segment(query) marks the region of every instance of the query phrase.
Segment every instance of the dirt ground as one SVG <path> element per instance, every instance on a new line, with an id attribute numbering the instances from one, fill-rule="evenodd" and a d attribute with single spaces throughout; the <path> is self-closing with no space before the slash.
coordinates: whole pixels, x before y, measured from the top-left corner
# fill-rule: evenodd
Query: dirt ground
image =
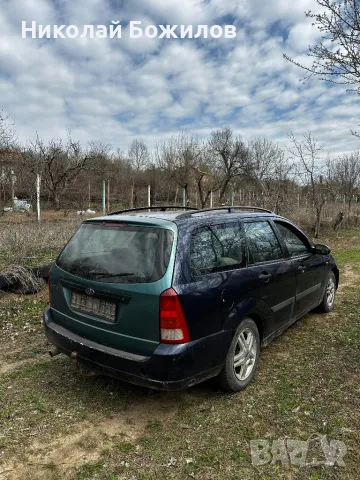
<path id="1" fill-rule="evenodd" d="M 88 378 L 79 376 L 70 361 L 62 356 L 51 359 L 47 353 L 49 348 L 42 333 L 41 314 L 47 303 L 47 289 L 34 296 L 4 295 L 0 300 L 0 480 L 115 479 L 242 479 L 298 479 L 303 480 L 338 479 L 359 479 L 360 446 L 360 231 L 345 231 L 319 241 L 331 245 L 340 268 L 341 282 L 334 311 L 327 315 L 310 313 L 263 350 L 259 372 L 253 384 L 244 392 L 232 395 L 219 392 L 210 381 L 182 392 L 169 393 L 152 391 L 103 377 Z M 316 465 L 310 459 L 321 456 L 314 441 L 307 465 L 302 467 L 283 463 L 253 465 L 249 441 L 257 439 L 272 441 L 280 439 L 307 440 L 311 437 L 326 435 L 329 440 L 338 440 L 346 445 L 345 466 Z"/>

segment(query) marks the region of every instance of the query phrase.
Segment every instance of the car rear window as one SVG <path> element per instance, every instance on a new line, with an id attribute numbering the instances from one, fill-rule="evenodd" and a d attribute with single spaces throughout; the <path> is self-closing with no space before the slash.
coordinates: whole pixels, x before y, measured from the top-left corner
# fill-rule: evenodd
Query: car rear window
<path id="1" fill-rule="evenodd" d="M 102 223 L 84 223 L 74 235 L 57 260 L 57 265 L 64 270 L 74 275 L 84 278 L 107 283 L 147 283 L 156 281 L 163 277 L 168 267 L 173 241 L 173 232 L 167 229 L 138 226 L 127 224 L 111 222 L 106 224 Z"/>

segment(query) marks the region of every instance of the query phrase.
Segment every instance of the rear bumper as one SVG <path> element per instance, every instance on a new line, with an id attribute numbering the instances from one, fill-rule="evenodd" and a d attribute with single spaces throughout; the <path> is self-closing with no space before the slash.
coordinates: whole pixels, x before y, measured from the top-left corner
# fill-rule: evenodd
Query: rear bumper
<path id="1" fill-rule="evenodd" d="M 50 343 L 56 346 L 65 355 L 70 356 L 72 352 L 76 352 L 78 362 L 93 371 L 118 378 L 126 382 L 161 390 L 180 390 L 217 375 L 221 369 L 234 333 L 229 330 L 181 345 L 174 345 L 160 344 L 151 356 L 141 356 L 109 347 L 84 338 L 77 335 L 53 321 L 50 307 L 44 311 L 43 320 L 45 334 Z"/>

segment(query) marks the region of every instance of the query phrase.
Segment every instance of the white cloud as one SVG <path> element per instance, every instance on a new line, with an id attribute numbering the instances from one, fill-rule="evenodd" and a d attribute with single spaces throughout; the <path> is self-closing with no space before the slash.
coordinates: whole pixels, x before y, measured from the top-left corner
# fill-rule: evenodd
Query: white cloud
<path id="1" fill-rule="evenodd" d="M 124 5 L 124 10 L 133 16 L 132 20 L 139 20 L 139 12 L 144 12 L 159 19 L 160 23 L 164 24 L 168 23 L 181 25 L 182 24 L 201 24 L 206 23 L 211 20 L 211 9 L 206 7 L 206 3 L 202 0 L 150 0 L 138 0 L 135 2 L 132 0 L 125 0 Z"/>
<path id="2" fill-rule="evenodd" d="M 288 36 L 287 45 L 291 48 L 296 52 L 302 52 L 307 50 L 309 45 L 313 45 L 317 43 L 321 37 L 321 33 L 318 29 L 313 26 L 311 21 L 308 20 L 304 22 L 298 23 L 291 28 Z"/>

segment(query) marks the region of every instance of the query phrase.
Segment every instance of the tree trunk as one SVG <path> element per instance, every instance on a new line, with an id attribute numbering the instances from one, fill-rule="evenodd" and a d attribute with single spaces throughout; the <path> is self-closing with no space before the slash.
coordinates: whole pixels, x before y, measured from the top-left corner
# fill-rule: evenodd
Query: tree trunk
<path id="1" fill-rule="evenodd" d="M 348 223 L 350 219 L 351 208 L 352 198 L 350 194 L 348 202 L 348 215 L 347 213 Z"/>
<path id="2" fill-rule="evenodd" d="M 185 206 L 187 206 L 188 200 L 188 185 L 187 183 L 184 187 L 185 193 Z"/>
<path id="3" fill-rule="evenodd" d="M 231 179 L 230 178 L 226 178 L 222 187 L 221 186 L 219 202 L 221 206 L 222 202 L 223 204 L 225 194 L 228 186 L 230 182 Z"/>
<path id="4" fill-rule="evenodd" d="M 316 217 L 314 231 L 314 237 L 317 239 L 320 233 L 321 219 L 321 217 L 322 209 L 324 205 L 324 200 L 321 204 L 321 205 L 315 207 L 315 211 Z"/>
<path id="5" fill-rule="evenodd" d="M 201 205 L 201 207 L 202 209 L 206 207 L 207 202 L 211 194 L 211 190 L 209 191 L 207 191 L 206 195 L 200 199 Z"/>
<path id="6" fill-rule="evenodd" d="M 50 200 L 50 201 L 52 205 L 56 210 L 60 209 L 60 200 L 59 195 L 57 191 L 52 191 L 49 196 Z"/>
<path id="7" fill-rule="evenodd" d="M 175 199 L 174 204 L 177 205 L 178 193 L 179 188 L 177 184 L 176 188 Z"/>
<path id="8" fill-rule="evenodd" d="M 204 192 L 203 185 L 203 176 L 200 176 L 197 182 L 198 191 L 200 204 L 201 209 L 205 208 L 210 195 L 211 195 L 211 189 Z"/>

